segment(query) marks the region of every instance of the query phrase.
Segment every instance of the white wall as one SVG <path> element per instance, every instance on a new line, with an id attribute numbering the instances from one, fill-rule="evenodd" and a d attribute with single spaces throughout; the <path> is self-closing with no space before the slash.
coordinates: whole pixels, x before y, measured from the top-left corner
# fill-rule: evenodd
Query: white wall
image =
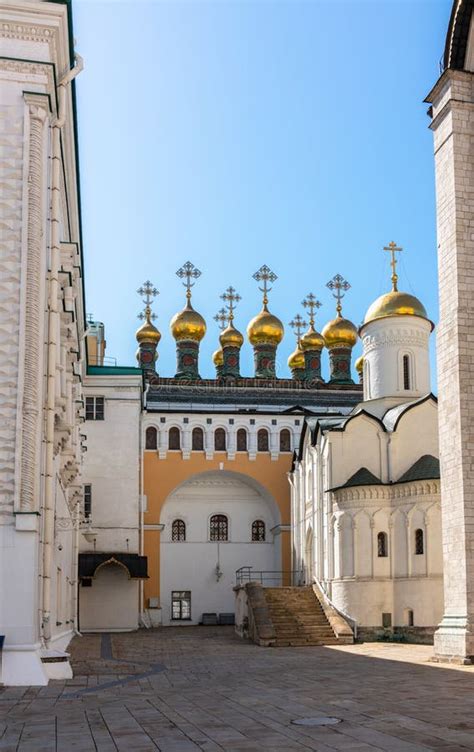
<path id="1" fill-rule="evenodd" d="M 166 526 L 161 535 L 161 603 L 163 624 L 170 624 L 171 593 L 175 590 L 191 590 L 192 608 L 192 623 L 199 623 L 203 612 L 234 612 L 234 599 L 235 571 L 242 566 L 251 566 L 256 570 L 281 570 L 279 537 L 273 538 L 271 528 L 280 522 L 277 506 L 267 495 L 227 472 L 202 474 L 184 484 L 170 496 L 163 507 L 160 522 Z M 229 542 L 209 542 L 209 519 L 214 514 L 225 514 L 229 521 Z M 171 522 L 178 518 L 186 522 L 186 542 L 171 542 Z M 262 519 L 266 526 L 266 542 L 251 542 L 251 523 L 257 519 Z M 218 559 L 223 576 L 218 582 L 215 570 Z"/>
<path id="2" fill-rule="evenodd" d="M 109 564 L 98 569 L 90 587 L 81 587 L 79 595 L 80 611 L 80 617 L 79 622 L 81 631 L 87 632 L 114 631 L 130 631 L 138 628 L 138 581 L 130 579 L 124 568 L 117 565 Z"/>

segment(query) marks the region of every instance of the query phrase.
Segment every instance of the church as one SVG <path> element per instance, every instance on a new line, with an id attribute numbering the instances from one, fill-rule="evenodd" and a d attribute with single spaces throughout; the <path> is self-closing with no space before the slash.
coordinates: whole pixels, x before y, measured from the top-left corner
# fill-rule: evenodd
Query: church
<path id="1" fill-rule="evenodd" d="M 67 648 L 74 634 L 235 623 L 237 632 L 262 644 L 317 644 L 383 637 L 433 641 L 437 660 L 471 661 L 474 654 L 474 583 L 472 441 L 471 375 L 472 371 L 472 235 L 474 34 L 472 0 L 454 1 L 441 76 L 427 98 L 435 146 L 440 288 L 438 339 L 439 407 L 432 392 L 428 349 L 435 316 L 418 298 L 398 289 L 397 258 L 401 250 L 393 241 L 384 248 L 393 272 L 385 293 L 362 311 L 360 327 L 343 316 L 343 297 L 351 285 L 338 273 L 326 284 L 310 279 L 292 323 L 296 345 L 288 360 L 291 378 L 276 375 L 285 327 L 270 301 L 277 274 L 265 264 L 248 270 L 254 286 L 255 314 L 250 323 L 239 321 L 239 296 L 230 279 L 223 280 L 215 331 L 214 378 L 206 378 L 199 348 L 209 324 L 199 312 L 205 294 L 200 271 L 188 260 L 176 270 L 183 296 L 168 328 L 154 325 L 157 289 L 148 279 L 137 290 L 143 302 L 135 363 L 111 366 L 106 349 L 106 324 L 86 316 L 75 87 L 84 63 L 75 50 L 70 1 L 2 0 L 0 25 L 2 238 L 0 261 L 0 628 L 1 682 L 6 685 L 46 685 L 50 679 L 71 677 Z M 322 320 L 319 300 L 309 289 L 318 286 L 318 295 L 334 295 L 335 314 Z M 159 360 L 161 337 L 174 338 L 177 364 Z M 253 373 L 241 373 L 241 348 L 253 348 Z M 287 630 L 300 629 L 294 643 Z M 354 348 L 363 352 L 353 364 Z"/>

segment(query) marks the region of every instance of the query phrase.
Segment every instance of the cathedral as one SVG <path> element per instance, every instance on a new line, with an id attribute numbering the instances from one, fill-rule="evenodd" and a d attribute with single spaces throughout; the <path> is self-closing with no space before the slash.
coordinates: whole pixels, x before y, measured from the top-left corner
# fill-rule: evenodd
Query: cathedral
<path id="1" fill-rule="evenodd" d="M 278 645 L 277 615 L 286 612 L 285 593 L 293 604 L 292 622 L 303 624 L 308 609 L 320 609 L 328 628 L 306 644 L 387 638 L 433 641 L 436 660 L 470 661 L 474 654 L 474 559 L 471 378 L 472 264 L 472 188 L 474 181 L 474 33 L 472 0 L 454 1 L 441 75 L 427 99 L 435 145 L 441 319 L 437 328 L 439 406 L 432 392 L 428 349 L 435 316 L 416 296 L 398 289 L 397 260 L 402 249 L 394 242 L 371 252 L 387 255 L 387 292 L 368 305 L 359 327 L 343 315 L 343 298 L 351 285 L 338 273 L 327 284 L 336 310 L 330 321 L 322 321 L 316 294 L 308 292 L 292 322 L 296 349 L 287 357 L 291 378 L 278 378 L 276 367 L 285 328 L 270 302 L 277 275 L 266 265 L 247 270 L 254 280 L 255 315 L 245 327 L 239 316 L 240 295 L 231 285 L 221 291 L 213 378 L 205 378 L 199 350 L 209 324 L 199 312 L 204 294 L 199 270 L 188 260 L 176 271 L 184 296 L 166 332 L 154 325 L 156 288 L 148 279 L 137 290 L 143 302 L 135 363 L 124 366 L 109 365 L 105 325 L 86 316 L 75 87 L 84 63 L 75 50 L 70 1 L 1 0 L 1 118 L 0 381 L 0 682 L 6 685 L 46 685 L 50 679 L 71 677 L 67 648 L 74 634 L 213 624 L 234 624 L 237 632 L 265 645 Z M 174 338 L 177 364 L 159 360 L 161 337 Z M 241 348 L 253 348 L 253 374 L 241 373 Z M 354 364 L 354 347 L 363 351 Z"/>

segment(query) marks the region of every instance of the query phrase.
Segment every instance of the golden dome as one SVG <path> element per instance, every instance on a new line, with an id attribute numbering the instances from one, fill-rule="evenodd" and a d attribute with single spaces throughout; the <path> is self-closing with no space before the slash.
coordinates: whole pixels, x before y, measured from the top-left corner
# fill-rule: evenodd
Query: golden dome
<path id="1" fill-rule="evenodd" d="M 200 342 L 206 334 L 206 323 L 202 316 L 194 310 L 189 299 L 184 309 L 175 315 L 170 322 L 170 330 L 175 340 L 192 340 Z"/>
<path id="2" fill-rule="evenodd" d="M 243 335 L 234 327 L 232 321 L 231 321 L 227 327 L 222 332 L 219 337 L 219 341 L 222 348 L 227 347 L 234 347 L 239 348 L 243 345 L 244 339 Z"/>
<path id="3" fill-rule="evenodd" d="M 224 357 L 222 348 L 219 348 L 214 352 L 212 357 L 214 365 L 217 367 L 219 367 L 223 366 L 224 362 Z"/>
<path id="4" fill-rule="evenodd" d="M 157 328 L 153 324 L 151 320 L 151 311 L 148 306 L 145 310 L 145 321 L 136 332 L 136 338 L 139 343 L 143 343 L 158 344 L 161 338 L 161 334 Z"/>
<path id="5" fill-rule="evenodd" d="M 314 325 L 311 323 L 308 329 L 305 334 L 301 337 L 300 346 L 302 350 L 322 349 L 324 347 L 325 343 L 323 336 L 318 332 L 314 329 Z"/>
<path id="6" fill-rule="evenodd" d="M 305 360 L 304 353 L 298 345 L 297 348 L 289 357 L 287 363 L 290 370 L 297 370 L 305 368 Z"/>
<path id="7" fill-rule="evenodd" d="M 361 375 L 363 371 L 364 358 L 362 354 L 361 356 L 360 356 L 356 359 L 355 364 L 355 368 L 358 374 Z"/>
<path id="8" fill-rule="evenodd" d="M 265 343 L 274 345 L 278 345 L 284 337 L 284 327 L 281 321 L 275 316 L 269 312 L 265 304 L 262 311 L 249 322 L 247 329 L 247 335 L 252 345 L 256 345 Z"/>
<path id="9" fill-rule="evenodd" d="M 426 310 L 421 302 L 414 296 L 408 293 L 393 290 L 382 295 L 374 301 L 367 311 L 364 321 L 364 325 L 375 320 L 388 317 L 410 315 L 428 319 Z"/>
<path id="10" fill-rule="evenodd" d="M 358 336 L 357 329 L 353 323 L 339 314 L 336 318 L 326 324 L 322 331 L 322 335 L 328 348 L 340 346 L 344 347 L 352 347 L 356 344 Z"/>

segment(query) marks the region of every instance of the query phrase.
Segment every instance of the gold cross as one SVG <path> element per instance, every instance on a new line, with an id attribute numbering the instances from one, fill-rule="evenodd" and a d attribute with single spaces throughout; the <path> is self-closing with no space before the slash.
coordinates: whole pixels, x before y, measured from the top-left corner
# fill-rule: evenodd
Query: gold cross
<path id="1" fill-rule="evenodd" d="M 392 269 L 392 274 L 391 278 L 393 291 L 398 291 L 398 276 L 396 271 L 398 260 L 397 262 L 396 253 L 400 252 L 404 249 L 402 247 L 398 247 L 396 243 L 393 240 L 388 246 L 383 248 L 384 251 L 388 251 L 391 255 L 391 260 L 390 264 Z"/>
<path id="2" fill-rule="evenodd" d="M 145 307 L 144 311 L 139 313 L 137 317 L 141 320 L 147 319 L 147 321 L 151 321 L 156 319 L 156 314 L 151 312 L 150 304 L 153 302 L 153 298 L 157 296 L 160 293 L 148 279 L 136 292 L 143 298 L 143 302 L 145 303 Z"/>
<path id="3" fill-rule="evenodd" d="M 299 313 L 294 316 L 293 320 L 289 322 L 289 325 L 293 330 L 296 336 L 298 347 L 300 343 L 301 334 L 304 328 L 306 328 L 307 324 L 300 315 Z"/>
<path id="4" fill-rule="evenodd" d="M 220 297 L 225 303 L 228 311 L 228 318 L 229 322 L 232 322 L 234 318 L 234 311 L 237 303 L 241 301 L 241 297 L 231 285 L 227 289 Z"/>
<path id="5" fill-rule="evenodd" d="M 186 296 L 189 301 L 191 297 L 191 289 L 195 283 L 190 281 L 193 279 L 198 279 L 201 275 L 201 271 L 194 266 L 190 261 L 187 261 L 181 268 L 177 270 L 176 275 L 181 279 L 185 278 L 187 280 L 182 283 L 186 288 Z"/>
<path id="6" fill-rule="evenodd" d="M 268 302 L 268 293 L 272 288 L 268 286 L 268 282 L 273 283 L 278 278 L 276 274 L 266 265 L 262 265 L 258 271 L 253 274 L 254 279 L 259 282 L 263 282 L 263 287 L 259 286 L 259 290 L 263 292 L 263 303 L 265 309 Z"/>
<path id="7" fill-rule="evenodd" d="M 220 329 L 223 330 L 226 328 L 229 318 L 229 314 L 225 308 L 221 308 L 213 318 L 217 322 Z"/>
<path id="8" fill-rule="evenodd" d="M 340 274 L 336 274 L 326 285 L 331 291 L 336 290 L 332 293 L 337 302 L 336 311 L 340 315 L 342 308 L 341 301 L 345 293 L 351 286 Z"/>
<path id="9" fill-rule="evenodd" d="M 310 326 L 314 326 L 314 319 L 316 310 L 320 308 L 322 304 L 317 300 L 313 293 L 309 293 L 306 298 L 302 301 L 302 305 L 309 310 L 309 320 Z"/>

